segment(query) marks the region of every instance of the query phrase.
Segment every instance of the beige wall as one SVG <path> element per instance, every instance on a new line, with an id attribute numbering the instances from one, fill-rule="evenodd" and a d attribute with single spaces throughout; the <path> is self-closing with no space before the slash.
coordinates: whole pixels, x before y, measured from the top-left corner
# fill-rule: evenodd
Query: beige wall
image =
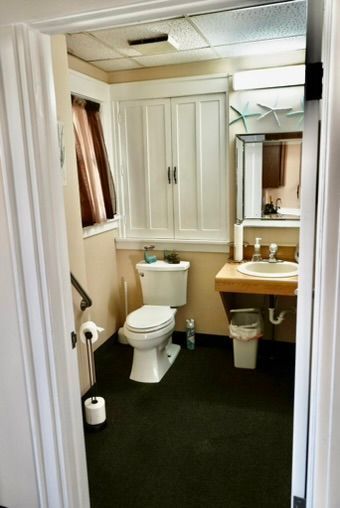
<path id="1" fill-rule="evenodd" d="M 118 290 L 114 236 L 113 232 L 106 232 L 83 240 L 78 182 L 71 108 L 68 63 L 65 40 L 65 36 L 52 36 L 53 68 L 56 94 L 58 119 L 64 124 L 66 157 L 66 177 L 64 189 L 64 195 L 69 249 L 70 269 L 93 300 L 93 306 L 85 312 L 79 310 L 80 297 L 74 289 L 73 295 L 75 322 L 75 329 L 78 334 L 81 323 L 88 320 L 93 320 L 99 325 L 106 328 L 95 345 L 95 349 L 117 331 L 120 315 L 120 302 L 118 296 Z M 86 350 L 85 346 L 78 339 L 78 356 L 80 379 L 82 393 L 86 392 L 89 387 Z"/>
<path id="2" fill-rule="evenodd" d="M 117 331 L 121 323 L 121 303 L 119 291 L 117 268 L 116 252 L 114 240 L 114 234 L 111 230 L 104 233 L 90 237 L 84 240 L 84 247 L 88 286 L 91 297 L 93 300 L 93 305 L 89 311 L 92 320 L 105 329 L 95 346 L 98 347 Z"/>
<path id="3" fill-rule="evenodd" d="M 119 71 L 105 71 L 72 55 L 68 55 L 69 68 L 105 82 L 113 84 L 129 82 L 163 79 L 194 76 L 202 76 L 214 74 L 230 75 L 237 71 L 248 69 L 299 64 L 304 63 L 305 59 L 305 52 L 302 50 L 292 52 L 272 55 L 265 55 L 239 58 L 219 59 L 189 63 L 136 69 Z"/>
<path id="4" fill-rule="evenodd" d="M 89 76 L 93 78 L 104 82 L 109 83 L 109 74 L 95 66 L 80 59 L 72 55 L 68 55 L 68 67 L 73 70 Z"/>
<path id="5" fill-rule="evenodd" d="M 87 281 L 81 222 L 78 182 L 76 167 L 75 148 L 72 120 L 71 103 L 70 99 L 65 41 L 64 36 L 54 36 L 52 39 L 52 51 L 55 89 L 56 93 L 58 121 L 62 122 L 64 126 L 65 154 L 65 159 L 66 175 L 64 189 L 64 198 L 66 215 L 70 265 L 70 269 L 83 287 L 87 289 Z M 87 364 L 85 347 L 79 341 L 77 345 L 80 381 L 82 391 L 88 386 L 89 382 L 87 371 Z M 75 329 L 78 334 L 79 327 L 82 321 L 87 319 L 86 314 L 81 311 L 79 306 L 80 298 L 76 291 L 73 288 L 73 297 L 75 324 Z"/>
<path id="6" fill-rule="evenodd" d="M 83 255 L 86 264 L 87 286 L 95 304 L 91 310 L 91 317 L 107 329 L 117 330 L 124 322 L 123 301 L 123 281 L 128 283 L 128 308 L 129 312 L 139 307 L 142 302 L 139 282 L 135 270 L 135 265 L 143 256 L 143 251 L 127 250 L 115 250 L 111 233 L 84 240 Z M 211 334 L 228 335 L 228 324 L 220 296 L 214 289 L 214 277 L 226 261 L 228 254 L 212 253 L 183 252 L 180 257 L 190 261 L 191 265 L 188 278 L 188 304 L 177 311 L 176 319 L 176 330 L 185 331 L 185 319 L 191 317 L 195 318 L 197 332 Z M 258 66 L 256 59 L 221 60 L 199 63 L 109 73 L 97 70 L 73 57 L 69 56 L 69 67 L 106 82 L 113 83 L 209 74 L 230 74 L 236 70 L 250 68 Z M 245 241 L 253 244 L 257 236 L 262 237 L 264 245 L 273 242 L 283 245 L 295 245 L 298 241 L 299 229 L 257 228 L 246 228 L 245 233 Z M 229 158 L 230 168 L 230 222 L 232 227 L 235 219 L 235 191 L 234 141 L 236 133 L 244 132 L 240 123 L 235 123 L 230 130 Z M 284 65 L 303 62 L 304 52 L 296 52 L 288 63 L 286 56 L 264 57 L 261 61 L 261 66 Z M 292 313 L 284 324 L 275 328 L 276 339 L 294 340 L 295 333 L 295 317 Z M 237 304 L 241 306 L 257 305 L 264 308 L 268 305 L 264 297 L 243 295 L 238 297 Z M 294 307 L 295 299 L 281 299 L 279 301 L 280 308 Z M 275 100 L 276 90 L 264 92 L 266 99 Z M 231 103 L 241 99 L 240 94 L 231 94 Z M 252 132 L 261 132 L 263 125 L 257 123 Z M 271 330 L 267 322 L 266 329 L 269 338 Z M 108 337 L 107 333 L 101 337 L 100 344 Z M 162 259 L 162 252 L 155 253 Z M 260 92 L 256 93 L 255 100 Z"/>
<path id="7" fill-rule="evenodd" d="M 262 67 L 270 67 L 284 65 L 292 65 L 304 62 L 304 51 L 297 51 L 293 52 L 273 55 L 265 55 L 239 58 L 219 59 L 210 60 L 206 61 L 146 68 L 108 72 L 108 83 L 119 83 L 159 79 L 195 76 L 202 76 L 212 74 L 230 75 L 239 70 L 250 69 Z"/>

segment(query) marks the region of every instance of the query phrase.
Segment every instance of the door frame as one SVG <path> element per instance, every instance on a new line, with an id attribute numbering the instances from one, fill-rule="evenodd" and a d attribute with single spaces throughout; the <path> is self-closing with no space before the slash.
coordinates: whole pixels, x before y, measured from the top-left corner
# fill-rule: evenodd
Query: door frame
<path id="1" fill-rule="evenodd" d="M 316 238 L 315 295 L 311 365 L 311 376 L 308 457 L 308 469 L 306 481 L 307 508 L 318 507 L 332 508 L 340 505 L 339 473 L 340 469 L 340 323 L 340 226 L 340 203 L 339 199 L 340 185 L 339 165 L 340 159 L 339 129 L 340 99 L 340 73 L 338 63 L 340 56 L 340 36 L 338 28 L 340 21 L 340 6 L 336 0 L 324 0 L 324 18 L 322 40 L 322 58 L 324 66 L 323 93 L 321 104 L 321 127 L 319 169 L 318 207 L 316 225 Z M 314 4 L 317 17 L 322 15 L 322 6 Z"/>
<path id="2" fill-rule="evenodd" d="M 19 111 L 8 111 L 6 124 L 15 126 L 19 114 L 27 120 L 17 136 L 23 141 L 22 160 L 31 180 L 26 188 L 21 189 L 16 171 L 16 162 L 11 159 L 16 149 L 10 139 L 10 128 L 3 140 L 5 151 L 4 158 L 12 172 L 18 199 L 27 197 L 36 186 L 38 178 L 45 174 L 41 192 L 39 215 L 34 204 L 29 202 L 31 214 L 26 217 L 26 223 L 32 231 L 32 237 L 23 231 L 15 198 L 9 198 L 8 215 L 8 226 L 13 227 L 18 235 L 17 255 L 25 262 L 25 273 L 17 272 L 25 289 L 24 302 L 32 312 L 31 318 L 41 325 L 40 336 L 42 340 L 44 330 L 49 329 L 50 347 L 33 342 L 33 329 L 30 333 L 33 361 L 27 363 L 27 374 L 45 381 L 51 389 L 41 399 L 28 381 L 27 387 L 32 393 L 31 417 L 33 424 L 40 426 L 37 436 L 42 454 L 41 460 L 46 471 L 57 470 L 67 484 L 65 471 L 71 469 L 79 483 L 63 492 L 59 482 L 60 506 L 87 506 L 86 494 L 80 494 L 80 487 L 87 484 L 86 467 L 82 434 L 80 427 L 81 420 L 80 405 L 75 404 L 77 367 L 75 354 L 70 352 L 67 344 L 70 322 L 71 297 L 70 288 L 67 283 L 68 271 L 65 218 L 60 210 L 63 200 L 61 192 L 54 187 L 56 206 L 42 228 L 41 219 L 46 209 L 54 185 L 58 185 L 52 173 L 57 169 L 57 153 L 56 116 L 53 103 L 54 92 L 50 73 L 41 73 L 38 88 L 47 102 L 46 106 L 51 130 L 45 133 L 39 130 L 39 136 L 33 140 L 36 149 L 41 153 L 45 151 L 44 157 L 39 157 L 32 163 L 30 141 L 25 130 L 30 122 L 38 128 L 34 110 L 24 103 L 33 103 L 36 90 L 29 85 L 19 95 L 25 95 L 18 105 Z M 179 0 L 156 0 L 132 5 L 41 22 L 31 23 L 29 27 L 48 34 L 78 31 L 173 16 L 185 12 L 199 12 L 226 7 L 225 0 L 200 0 L 183 3 Z M 0 29 L 0 34 L 7 30 L 14 32 L 8 41 L 9 49 L 20 52 L 20 59 L 15 59 L 16 68 L 11 76 L 4 74 L 2 79 L 7 88 L 14 85 L 12 95 L 8 92 L 14 105 L 15 91 L 20 84 L 17 68 L 26 75 L 33 75 L 38 61 L 43 59 L 45 68 L 51 68 L 52 61 L 49 46 L 48 36 L 35 35 L 23 25 L 16 27 Z M 323 364 L 312 364 L 311 382 L 318 390 L 312 397 L 312 408 L 310 424 L 318 426 L 313 436 L 313 446 L 320 450 L 321 442 L 325 447 L 325 439 L 320 434 L 320 414 L 321 400 L 326 384 L 319 371 L 329 372 L 329 383 L 335 380 L 335 368 L 339 361 L 327 353 L 330 346 L 324 340 L 330 328 L 319 315 L 319 322 L 313 325 L 314 339 L 313 348 L 323 360 Z M 337 231 L 331 216 L 330 198 L 332 194 L 332 176 L 328 169 L 335 160 L 330 145 L 330 138 L 322 136 L 320 150 L 324 175 L 328 178 L 327 187 L 319 180 L 319 195 L 328 192 L 329 198 L 318 217 L 318 246 L 323 238 L 330 238 Z M 318 303 L 322 303 L 331 268 L 323 264 L 318 250 L 315 271 L 310 267 L 301 274 L 307 278 L 315 278 L 315 290 Z M 76 382 L 73 398 L 65 396 L 59 406 L 55 404 L 54 394 L 65 392 L 64 369 L 56 354 L 67 362 L 70 381 Z M 66 438 L 62 431 L 64 410 L 70 411 L 70 442 L 74 459 L 65 456 Z M 319 464 L 317 453 L 309 457 L 311 474 L 308 479 L 308 491 L 313 492 Z M 43 477 L 40 488 L 50 496 L 55 495 L 55 489 L 58 482 L 52 475 Z M 58 437 L 53 444 L 53 454 L 48 456 L 48 433 L 57 427 Z M 58 256 L 52 252 L 52 248 L 45 249 L 47 226 L 51 226 L 47 246 L 57 245 L 62 261 L 53 266 Z M 332 426 L 332 433 L 327 434 L 326 444 L 329 451 L 340 435 Z M 28 247 L 32 248 L 32 238 L 35 243 L 34 248 L 43 253 L 43 257 L 25 259 Z M 332 424 L 336 400 L 330 396 L 328 407 L 328 427 Z M 334 287 L 334 305 L 329 305 L 327 316 L 337 310 L 340 288 Z M 236 0 L 228 3 L 228 7 L 259 4 L 257 0 Z M 36 290 L 47 297 L 47 303 L 37 302 L 37 306 L 32 305 L 32 297 Z M 50 429 L 43 429 L 41 418 L 46 411 L 54 416 L 50 420 Z M 51 317 L 59 314 L 66 328 L 59 327 Z M 329 41 L 337 35 L 333 24 L 332 31 L 327 37 L 326 45 L 332 46 Z M 325 71 L 330 89 L 334 78 L 327 67 Z M 63 338 L 56 353 L 53 340 L 58 336 Z M 333 351 L 336 346 L 335 338 L 338 325 L 337 320 L 333 327 Z M 37 275 L 33 278 L 37 288 L 32 288 L 31 279 L 24 276 L 31 272 Z M 30 54 L 25 47 L 25 42 L 35 46 L 35 53 Z M 309 0 L 309 5 L 316 5 L 319 0 Z M 333 114 L 331 119 L 335 127 L 338 122 Z M 332 6 L 332 0 L 325 0 L 325 4 Z M 52 302 L 48 298 L 51 293 L 55 295 Z M 296 370 L 299 374 L 299 357 Z M 36 362 L 39 358 L 41 362 L 38 367 Z M 52 402 L 55 411 L 50 411 Z M 46 145 L 51 149 L 47 154 Z M 34 344 L 39 348 L 34 351 Z"/>

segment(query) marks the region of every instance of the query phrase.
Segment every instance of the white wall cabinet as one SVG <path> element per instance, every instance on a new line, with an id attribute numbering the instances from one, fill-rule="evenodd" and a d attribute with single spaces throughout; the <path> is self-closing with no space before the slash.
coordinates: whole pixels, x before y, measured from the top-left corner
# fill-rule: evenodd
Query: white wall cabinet
<path id="1" fill-rule="evenodd" d="M 148 99 L 133 101 L 120 101 L 119 109 L 120 165 L 122 174 L 125 214 L 124 237 L 129 238 L 223 241 L 227 240 L 226 143 L 226 116 L 225 93 L 213 93 L 173 98 Z"/>

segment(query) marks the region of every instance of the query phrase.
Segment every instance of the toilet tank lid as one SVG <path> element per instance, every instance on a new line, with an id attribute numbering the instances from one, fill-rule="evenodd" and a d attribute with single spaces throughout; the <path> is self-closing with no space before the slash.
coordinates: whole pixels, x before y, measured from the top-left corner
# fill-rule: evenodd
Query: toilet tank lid
<path id="1" fill-rule="evenodd" d="M 181 261 L 175 264 L 168 263 L 162 260 L 157 260 L 156 262 L 150 263 L 146 263 L 145 261 L 141 261 L 136 264 L 137 271 L 183 271 L 188 270 L 190 266 L 190 262 L 186 261 Z"/>

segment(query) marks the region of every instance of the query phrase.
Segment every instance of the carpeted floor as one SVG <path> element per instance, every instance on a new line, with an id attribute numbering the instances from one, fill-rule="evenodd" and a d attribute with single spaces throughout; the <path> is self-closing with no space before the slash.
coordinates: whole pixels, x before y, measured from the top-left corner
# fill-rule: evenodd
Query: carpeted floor
<path id="1" fill-rule="evenodd" d="M 211 339 L 212 346 L 198 346 L 194 352 L 182 349 L 174 365 L 159 384 L 142 384 L 128 380 L 132 358 L 132 348 L 109 341 L 96 352 L 97 385 L 96 393 L 106 398 L 108 427 L 97 433 L 85 433 L 92 508 L 265 508 L 290 508 L 290 490 L 293 402 L 294 351 L 292 345 L 275 344 L 275 349 L 260 347 L 257 370 L 234 369 L 231 346 L 225 341 Z M 200 338 L 203 344 L 209 342 L 209 337 L 205 336 Z"/>

